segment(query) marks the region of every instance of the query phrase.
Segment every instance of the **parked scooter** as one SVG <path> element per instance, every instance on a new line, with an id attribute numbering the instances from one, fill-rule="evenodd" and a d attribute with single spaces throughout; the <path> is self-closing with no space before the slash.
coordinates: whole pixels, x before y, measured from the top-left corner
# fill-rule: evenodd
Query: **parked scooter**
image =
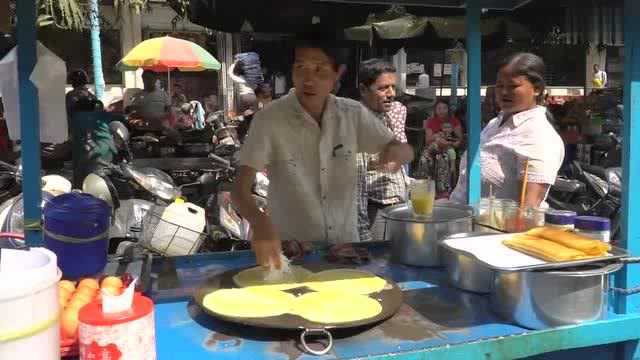
<path id="1" fill-rule="evenodd" d="M 21 192 L 22 172 L 21 165 L 15 166 L 4 162 L 0 162 L 0 168 L 3 173 L 12 176 L 15 186 L 13 197 L 6 199 L 0 203 L 0 233 L 19 234 L 23 234 L 24 230 L 24 206 L 23 197 Z M 41 208 L 43 208 L 47 201 L 58 195 L 70 192 L 72 187 L 71 182 L 65 178 L 59 175 L 47 175 L 42 177 L 42 197 Z M 14 238 L 9 238 L 8 245 L 12 247 L 18 247 L 21 241 Z"/>
<path id="2" fill-rule="evenodd" d="M 231 199 L 231 186 L 233 182 L 235 173 L 235 168 L 229 160 L 219 157 L 215 155 L 211 155 L 212 160 L 218 165 L 226 170 L 221 173 L 216 185 L 216 189 L 207 202 L 206 210 L 207 216 L 207 231 L 212 241 L 210 247 L 206 250 L 215 251 L 227 251 L 244 250 L 250 248 L 250 244 L 249 240 L 252 235 L 251 227 L 248 221 L 242 217 L 234 206 Z M 269 181 L 265 173 L 257 172 L 255 184 L 254 182 L 253 196 L 260 209 L 264 211 L 267 207 L 267 200 Z"/>
<path id="3" fill-rule="evenodd" d="M 571 164 L 569 177 L 559 177 L 551 188 L 547 201 L 550 207 L 556 209 L 573 211 L 580 215 L 590 215 L 606 217 L 611 220 L 613 238 L 617 237 L 620 225 L 621 191 L 621 167 L 606 168 L 596 166 L 582 165 L 575 161 Z"/>

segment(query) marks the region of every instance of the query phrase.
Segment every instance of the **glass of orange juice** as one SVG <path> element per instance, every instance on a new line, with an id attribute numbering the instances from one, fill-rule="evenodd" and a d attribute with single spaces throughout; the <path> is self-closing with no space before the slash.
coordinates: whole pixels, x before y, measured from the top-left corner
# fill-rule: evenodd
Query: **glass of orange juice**
<path id="1" fill-rule="evenodd" d="M 410 191 L 410 199 L 413 210 L 416 215 L 423 216 L 431 216 L 433 211 L 435 196 L 435 184 L 433 180 L 429 179 L 420 180 L 416 180 L 411 184 Z"/>

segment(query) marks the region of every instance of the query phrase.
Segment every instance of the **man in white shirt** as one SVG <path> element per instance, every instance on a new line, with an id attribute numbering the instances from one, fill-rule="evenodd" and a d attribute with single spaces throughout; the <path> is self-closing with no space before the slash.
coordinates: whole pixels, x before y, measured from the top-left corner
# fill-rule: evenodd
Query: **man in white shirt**
<path id="1" fill-rule="evenodd" d="M 281 240 L 294 240 L 333 243 L 358 241 L 356 194 L 357 173 L 356 166 L 356 153 L 380 153 L 380 166 L 389 171 L 398 171 L 402 165 L 412 160 L 413 154 L 411 147 L 394 139 L 392 132 L 367 109 L 355 101 L 330 95 L 336 82 L 341 61 L 340 50 L 319 39 L 305 40 L 297 42 L 293 67 L 293 81 L 295 89 L 257 113 L 240 155 L 240 166 L 233 193 L 234 203 L 253 228 L 252 246 L 259 265 L 280 267 Z M 256 172 L 267 168 L 270 181 L 268 214 L 259 210 L 251 194 Z"/>
<path id="2" fill-rule="evenodd" d="M 608 81 L 607 74 L 605 71 L 601 70 L 599 64 L 594 64 L 593 71 L 594 69 L 593 82 L 593 87 L 597 89 L 601 89 L 606 87 Z"/>

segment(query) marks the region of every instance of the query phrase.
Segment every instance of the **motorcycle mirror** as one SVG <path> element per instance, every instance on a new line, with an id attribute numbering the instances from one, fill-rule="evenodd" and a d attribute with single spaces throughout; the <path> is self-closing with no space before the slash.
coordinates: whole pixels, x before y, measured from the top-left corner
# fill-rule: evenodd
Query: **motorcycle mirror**
<path id="1" fill-rule="evenodd" d="M 109 128 L 115 143 L 119 148 L 123 148 L 128 143 L 130 139 L 130 135 L 128 130 L 126 126 L 122 122 L 118 121 L 113 121 L 109 124 Z"/>
<path id="2" fill-rule="evenodd" d="M 216 176 L 210 173 L 205 173 L 198 178 L 198 182 L 203 190 L 208 193 L 211 192 L 215 191 L 216 186 L 217 182 Z"/>

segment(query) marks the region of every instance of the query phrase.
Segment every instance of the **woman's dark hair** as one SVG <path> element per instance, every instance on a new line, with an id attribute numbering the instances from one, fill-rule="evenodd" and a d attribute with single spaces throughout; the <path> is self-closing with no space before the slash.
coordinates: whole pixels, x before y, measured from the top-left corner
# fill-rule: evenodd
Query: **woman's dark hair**
<path id="1" fill-rule="evenodd" d="M 80 69 L 77 69 L 73 71 L 68 75 L 68 81 L 72 86 L 74 88 L 85 86 L 89 83 L 88 75 L 84 70 Z"/>
<path id="2" fill-rule="evenodd" d="M 361 85 L 368 87 L 376 81 L 380 75 L 387 73 L 396 73 L 396 68 L 392 64 L 385 60 L 378 58 L 372 58 L 361 63 L 359 71 L 359 75 L 358 80 Z"/>
<path id="3" fill-rule="evenodd" d="M 544 94 L 546 86 L 544 77 L 545 75 L 545 64 L 542 58 L 537 55 L 530 53 L 517 53 L 509 56 L 499 63 L 498 70 L 499 70 L 507 66 L 511 66 L 515 75 L 524 76 L 532 83 L 535 89 L 539 91 L 539 95 L 537 97 L 537 102 L 541 104 L 544 99 Z"/>

